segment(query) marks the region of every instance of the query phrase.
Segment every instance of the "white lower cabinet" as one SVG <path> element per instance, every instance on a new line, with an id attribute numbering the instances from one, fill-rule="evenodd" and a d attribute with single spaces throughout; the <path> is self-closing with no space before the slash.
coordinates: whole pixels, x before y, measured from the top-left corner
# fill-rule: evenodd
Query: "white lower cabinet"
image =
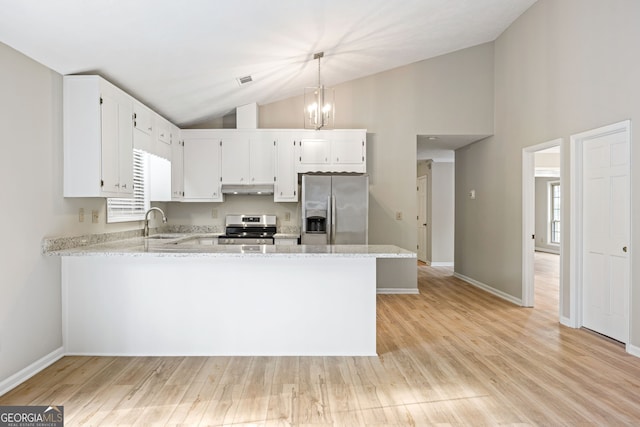
<path id="1" fill-rule="evenodd" d="M 187 130 L 183 130 L 182 134 L 184 145 L 183 150 L 184 201 L 211 202 L 223 202 L 223 197 L 221 191 L 221 175 L 220 140 L 213 138 L 207 131 Z"/>

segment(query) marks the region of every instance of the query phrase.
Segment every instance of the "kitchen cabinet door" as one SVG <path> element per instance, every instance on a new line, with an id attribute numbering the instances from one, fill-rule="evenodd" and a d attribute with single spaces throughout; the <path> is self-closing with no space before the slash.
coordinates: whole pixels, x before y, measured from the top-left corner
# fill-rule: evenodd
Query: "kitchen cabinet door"
<path id="1" fill-rule="evenodd" d="M 274 187 L 274 202 L 298 202 L 298 188 L 296 168 L 296 160 L 295 156 L 296 150 L 296 142 L 291 135 L 287 138 L 286 136 L 278 139 L 276 143 L 276 179 Z"/>
<path id="2" fill-rule="evenodd" d="M 365 140 L 366 134 L 363 132 L 341 131 L 334 131 L 331 137 L 331 163 L 338 165 L 362 165 L 365 161 Z"/>
<path id="3" fill-rule="evenodd" d="M 353 130 L 333 130 L 305 131 L 298 145 L 298 155 L 296 169 L 298 173 L 317 172 L 343 172 L 366 173 L 366 130 L 359 129 Z"/>
<path id="4" fill-rule="evenodd" d="M 273 132 L 253 132 L 250 137 L 249 142 L 249 184 L 274 184 L 274 179 L 275 165 L 274 167 L 276 144 Z"/>
<path id="5" fill-rule="evenodd" d="M 134 148 L 144 151 L 148 153 L 155 154 L 153 147 L 153 112 L 144 105 L 139 102 L 134 100 L 133 103 L 133 125 L 134 131 L 133 135 L 134 143 Z"/>
<path id="6" fill-rule="evenodd" d="M 105 80 L 97 76 L 65 76 L 63 80 L 64 186 L 63 193 L 65 197 L 133 197 L 133 128 L 132 117 L 133 113 L 132 98 Z"/>
<path id="7" fill-rule="evenodd" d="M 165 119 L 157 114 L 154 114 L 154 130 L 155 144 L 154 154 L 170 161 L 172 152 L 171 147 L 171 124 Z"/>
<path id="8" fill-rule="evenodd" d="M 192 138 L 185 135 L 184 142 L 183 160 L 184 170 L 184 201 L 223 202 L 222 194 L 220 190 L 221 180 L 220 149 L 220 141 L 216 139 L 206 138 Z"/>
<path id="9" fill-rule="evenodd" d="M 330 144 L 329 140 L 322 138 L 302 138 L 299 144 L 299 163 L 302 165 L 321 165 L 329 163 L 330 155 Z"/>
<path id="10" fill-rule="evenodd" d="M 221 143 L 222 171 L 222 184 L 231 184 L 235 185 L 250 184 L 250 146 L 249 135 L 245 132 L 220 132 Z"/>
<path id="11" fill-rule="evenodd" d="M 184 143 L 181 139 L 180 129 L 176 126 L 172 125 L 171 138 L 171 148 L 172 152 L 171 157 L 171 201 L 181 201 L 184 195 L 183 156 L 183 148 Z"/>

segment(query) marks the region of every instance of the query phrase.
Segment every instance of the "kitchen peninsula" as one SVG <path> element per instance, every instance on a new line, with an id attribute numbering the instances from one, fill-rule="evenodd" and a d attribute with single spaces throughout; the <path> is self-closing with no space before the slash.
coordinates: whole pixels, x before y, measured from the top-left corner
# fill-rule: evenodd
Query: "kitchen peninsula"
<path id="1" fill-rule="evenodd" d="M 55 250 L 47 253 L 62 257 L 63 330 L 65 353 L 77 355 L 149 355 L 159 356 L 182 355 L 348 355 L 371 356 L 376 354 L 376 260 L 381 259 L 416 259 L 415 253 L 390 245 L 206 245 L 207 236 L 183 235 L 166 238 L 136 238 L 70 249 Z"/>

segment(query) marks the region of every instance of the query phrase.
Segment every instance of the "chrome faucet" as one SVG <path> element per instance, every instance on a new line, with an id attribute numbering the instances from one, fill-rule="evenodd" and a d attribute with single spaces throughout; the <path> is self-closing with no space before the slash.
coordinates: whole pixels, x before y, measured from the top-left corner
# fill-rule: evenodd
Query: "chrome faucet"
<path id="1" fill-rule="evenodd" d="M 149 234 L 149 221 L 148 217 L 150 212 L 155 210 L 159 211 L 162 215 L 162 219 L 163 223 L 167 223 L 167 219 L 164 213 L 160 208 L 156 207 L 152 207 L 145 213 L 144 222 L 145 222 L 144 227 L 143 236 L 148 238 Z"/>

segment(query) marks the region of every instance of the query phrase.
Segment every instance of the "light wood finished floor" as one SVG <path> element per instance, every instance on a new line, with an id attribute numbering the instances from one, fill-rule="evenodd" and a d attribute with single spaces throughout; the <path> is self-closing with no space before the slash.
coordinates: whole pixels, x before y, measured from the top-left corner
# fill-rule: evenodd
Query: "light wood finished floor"
<path id="1" fill-rule="evenodd" d="M 561 327 L 558 322 L 557 278 L 554 283 L 553 257 L 537 265 L 540 276 L 536 286 L 538 292 L 536 309 L 519 308 L 455 279 L 449 269 L 419 266 L 420 295 L 382 295 L 378 297 L 378 357 L 172 357 L 166 358 L 66 357 L 1 398 L 0 405 L 25 404 L 64 405 L 66 425 L 154 424 L 159 425 L 323 425 L 346 426 L 369 425 L 425 426 L 437 424 L 462 425 L 640 425 L 640 359 L 625 354 L 623 346 L 587 331 Z"/>

